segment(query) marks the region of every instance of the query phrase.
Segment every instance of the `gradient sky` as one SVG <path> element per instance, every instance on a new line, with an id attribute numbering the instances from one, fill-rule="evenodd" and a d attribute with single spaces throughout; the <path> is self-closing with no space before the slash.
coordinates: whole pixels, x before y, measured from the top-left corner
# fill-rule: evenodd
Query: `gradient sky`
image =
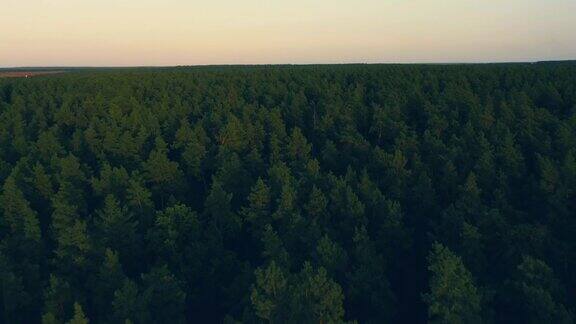
<path id="1" fill-rule="evenodd" d="M 486 62 L 576 59 L 576 0 L 273 0 L 0 0 L 0 66 L 105 66 L 286 63 L 410 62 Z"/>

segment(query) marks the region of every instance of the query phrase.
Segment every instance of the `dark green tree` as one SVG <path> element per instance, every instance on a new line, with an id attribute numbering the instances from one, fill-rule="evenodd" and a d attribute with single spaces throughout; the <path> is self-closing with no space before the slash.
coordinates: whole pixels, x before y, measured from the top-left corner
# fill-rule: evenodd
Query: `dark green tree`
<path id="1" fill-rule="evenodd" d="M 429 264 L 428 268 L 431 274 L 429 285 L 429 292 L 424 295 L 424 300 L 428 306 L 428 316 L 430 322 L 439 323 L 481 323 L 482 303 L 480 293 L 474 284 L 472 276 L 466 268 L 459 257 L 455 255 L 447 248 L 437 243 L 433 246 L 428 259 Z"/>
<path id="2" fill-rule="evenodd" d="M 551 268 L 542 261 L 525 255 L 518 267 L 513 280 L 509 283 L 513 298 L 511 307 L 512 306 L 515 312 L 514 317 L 525 323 L 541 323 L 545 322 L 562 323 L 571 323 L 574 319 L 573 315 L 564 307 L 565 294 L 562 287 L 555 276 Z"/>

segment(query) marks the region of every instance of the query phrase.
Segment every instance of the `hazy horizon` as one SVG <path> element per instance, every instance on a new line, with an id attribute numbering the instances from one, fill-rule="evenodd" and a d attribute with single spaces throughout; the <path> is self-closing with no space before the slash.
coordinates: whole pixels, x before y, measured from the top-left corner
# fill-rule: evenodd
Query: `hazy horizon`
<path id="1" fill-rule="evenodd" d="M 0 67 L 119 67 L 197 65 L 300 64 L 393 63 L 479 63 L 526 62 L 576 59 L 576 0 L 535 0 L 485 1 L 449 0 L 432 2 L 428 0 L 395 0 L 387 1 L 361 0 L 354 2 L 340 0 L 248 1 L 215 0 L 201 3 L 179 0 L 154 1 L 150 0 L 107 0 L 93 1 L 55 0 L 3 0 L 0 24 Z"/>
<path id="2" fill-rule="evenodd" d="M 82 69 L 84 68 L 89 69 L 93 68 L 97 69 L 108 68 L 114 69 L 119 68 L 161 68 L 184 67 L 204 67 L 221 66 L 225 67 L 242 66 L 248 67 L 253 66 L 291 66 L 324 65 L 457 65 L 480 64 L 522 64 L 546 62 L 571 62 L 576 61 L 576 58 L 567 58 L 565 59 L 549 59 L 537 60 L 509 61 L 505 60 L 501 61 L 486 61 L 470 62 L 464 61 L 460 62 L 456 61 L 452 62 L 432 62 L 434 61 L 426 62 L 342 62 L 324 63 L 320 62 L 316 63 L 308 63 L 304 62 L 300 63 L 227 63 L 201 64 L 188 64 L 166 65 L 115 65 L 111 66 L 101 65 L 50 65 L 44 66 L 40 65 L 32 66 L 0 66 L 0 69 L 52 69 Z"/>

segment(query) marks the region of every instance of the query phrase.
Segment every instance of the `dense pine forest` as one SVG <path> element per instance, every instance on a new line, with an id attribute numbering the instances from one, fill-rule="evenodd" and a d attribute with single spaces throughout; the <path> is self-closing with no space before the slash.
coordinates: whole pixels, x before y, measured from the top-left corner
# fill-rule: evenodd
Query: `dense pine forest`
<path id="1" fill-rule="evenodd" d="M 246 66 L 74 71 L 66 74 L 23 79 L 0 79 L 0 323 L 9 323 L 459 323 L 574 323 L 576 315 L 576 63 L 540 63 L 536 64 L 439 65 Z"/>

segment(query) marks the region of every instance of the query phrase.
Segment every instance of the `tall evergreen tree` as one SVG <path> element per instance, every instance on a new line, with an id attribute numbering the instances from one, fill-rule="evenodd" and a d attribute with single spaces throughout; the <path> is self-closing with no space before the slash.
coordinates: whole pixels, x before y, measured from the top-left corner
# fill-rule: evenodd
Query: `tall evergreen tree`
<path id="1" fill-rule="evenodd" d="M 452 253 L 449 249 L 437 243 L 433 246 L 428 259 L 429 264 L 428 268 L 431 274 L 429 292 L 424 295 L 424 299 L 428 306 L 428 314 L 430 322 L 439 323 L 480 323 L 482 309 L 481 298 L 480 294 L 473 281 L 472 275 L 465 267 L 460 258 Z"/>

